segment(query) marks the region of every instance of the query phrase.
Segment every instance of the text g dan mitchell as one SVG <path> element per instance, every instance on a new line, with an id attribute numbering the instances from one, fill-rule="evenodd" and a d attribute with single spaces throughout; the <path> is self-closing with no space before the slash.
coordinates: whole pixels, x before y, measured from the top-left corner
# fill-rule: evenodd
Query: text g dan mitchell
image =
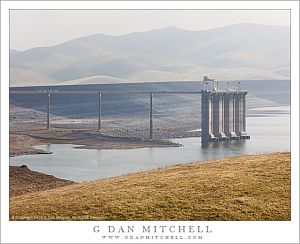
<path id="1" fill-rule="evenodd" d="M 111 225 L 105 226 L 101 226 L 95 225 L 93 228 L 93 232 L 104 234 L 102 233 L 113 234 L 133 234 L 137 233 L 150 234 L 191 234 L 212 233 L 210 226 L 206 225 L 207 226 L 193 225 L 135 225 L 117 226 Z"/>

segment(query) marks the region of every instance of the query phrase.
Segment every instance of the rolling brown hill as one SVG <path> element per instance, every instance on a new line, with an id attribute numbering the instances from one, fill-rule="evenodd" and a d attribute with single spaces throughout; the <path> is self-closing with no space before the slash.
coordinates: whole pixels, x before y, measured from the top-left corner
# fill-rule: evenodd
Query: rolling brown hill
<path id="1" fill-rule="evenodd" d="M 45 191 L 36 192 L 10 198 L 10 220 L 17 220 L 141 220 L 291 220 L 290 152 L 243 156 L 216 160 L 205 163 L 194 163 L 181 165 L 106 179 L 86 183 L 76 184 Z"/>

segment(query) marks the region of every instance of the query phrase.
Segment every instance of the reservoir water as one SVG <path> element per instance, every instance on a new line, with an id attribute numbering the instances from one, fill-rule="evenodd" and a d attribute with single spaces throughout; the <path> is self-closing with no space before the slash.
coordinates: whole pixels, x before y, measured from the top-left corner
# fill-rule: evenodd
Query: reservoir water
<path id="1" fill-rule="evenodd" d="M 247 131 L 251 138 L 250 140 L 233 141 L 216 143 L 211 143 L 208 148 L 201 148 L 200 137 L 188 138 L 172 139 L 172 141 L 180 143 L 184 147 L 152 148 L 148 148 L 124 150 L 106 150 L 84 149 L 75 149 L 74 147 L 79 145 L 61 144 L 52 144 L 42 145 L 35 147 L 52 152 L 52 154 L 24 155 L 10 158 L 10 165 L 21 165 L 26 164 L 32 170 L 56 176 L 55 177 L 73 180 L 79 182 L 122 175 L 162 167 L 173 165 L 180 163 L 186 163 L 196 161 L 202 161 L 239 155 L 283 151 L 290 151 L 290 106 L 278 106 L 276 107 L 268 107 L 249 109 L 247 119 Z"/>

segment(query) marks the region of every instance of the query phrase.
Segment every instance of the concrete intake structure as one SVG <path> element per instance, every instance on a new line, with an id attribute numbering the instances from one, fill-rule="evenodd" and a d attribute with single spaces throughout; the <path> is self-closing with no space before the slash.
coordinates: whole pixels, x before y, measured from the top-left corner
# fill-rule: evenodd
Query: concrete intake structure
<path id="1" fill-rule="evenodd" d="M 203 81 L 203 85 L 201 105 L 201 125 L 202 129 L 201 134 L 202 142 L 202 146 L 206 146 L 210 141 L 222 141 L 244 139 L 250 139 L 246 131 L 246 96 L 248 92 L 239 88 L 234 90 L 228 88 L 223 90 L 219 90 L 219 84 L 213 80 L 209 79 L 205 76 Z M 208 81 L 213 81 L 212 89 L 208 89 Z"/>

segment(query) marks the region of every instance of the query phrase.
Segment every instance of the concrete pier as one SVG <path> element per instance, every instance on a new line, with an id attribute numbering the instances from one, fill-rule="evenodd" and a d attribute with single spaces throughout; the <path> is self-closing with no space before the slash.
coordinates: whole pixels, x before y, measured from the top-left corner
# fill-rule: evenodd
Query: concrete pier
<path id="1" fill-rule="evenodd" d="M 51 95 L 52 94 L 48 93 L 48 98 L 47 113 L 47 130 L 51 129 L 50 128 L 50 103 Z"/>
<path id="2" fill-rule="evenodd" d="M 153 94 L 154 93 L 150 92 L 150 117 L 149 115 L 150 119 L 149 117 L 150 121 L 150 125 L 149 132 L 150 136 L 149 134 L 150 139 L 153 139 Z"/>
<path id="3" fill-rule="evenodd" d="M 224 120 L 224 110 L 225 106 L 223 105 L 225 105 L 224 100 L 225 96 L 224 93 L 220 93 L 219 96 L 219 130 L 218 137 L 222 140 L 226 140 L 228 139 L 225 133 L 224 126 L 225 125 Z"/>
<path id="4" fill-rule="evenodd" d="M 219 94 L 215 93 L 213 93 L 212 96 L 212 102 L 213 120 L 213 126 L 212 131 L 214 136 L 217 137 L 219 136 L 220 128 L 220 123 L 221 119 L 220 114 L 220 101 Z"/>
<path id="5" fill-rule="evenodd" d="M 201 123 L 202 133 L 201 131 L 202 137 L 202 145 L 207 145 L 207 144 L 211 139 L 211 134 L 212 122 L 211 124 L 212 119 L 211 112 L 212 112 L 211 105 L 211 96 L 210 92 L 203 90 L 201 98 L 201 112 L 202 116 L 201 117 Z"/>
<path id="6" fill-rule="evenodd" d="M 247 90 L 241 90 L 238 86 L 238 89 L 230 89 L 228 88 L 223 90 L 219 89 L 219 85 L 215 81 L 205 77 L 203 83 L 204 87 L 202 91 L 201 119 L 202 135 L 202 145 L 205 146 L 211 141 L 239 140 L 240 139 L 250 139 L 246 131 L 246 100 Z M 208 80 L 213 82 L 211 89 L 208 89 Z"/>
<path id="7" fill-rule="evenodd" d="M 234 131 L 237 136 L 241 135 L 240 134 L 240 94 L 236 93 L 238 94 L 234 94 Z"/>
<path id="8" fill-rule="evenodd" d="M 101 94 L 99 91 L 98 96 L 98 130 L 101 131 L 101 112 L 102 114 L 101 109 L 102 109 L 101 106 Z"/>

